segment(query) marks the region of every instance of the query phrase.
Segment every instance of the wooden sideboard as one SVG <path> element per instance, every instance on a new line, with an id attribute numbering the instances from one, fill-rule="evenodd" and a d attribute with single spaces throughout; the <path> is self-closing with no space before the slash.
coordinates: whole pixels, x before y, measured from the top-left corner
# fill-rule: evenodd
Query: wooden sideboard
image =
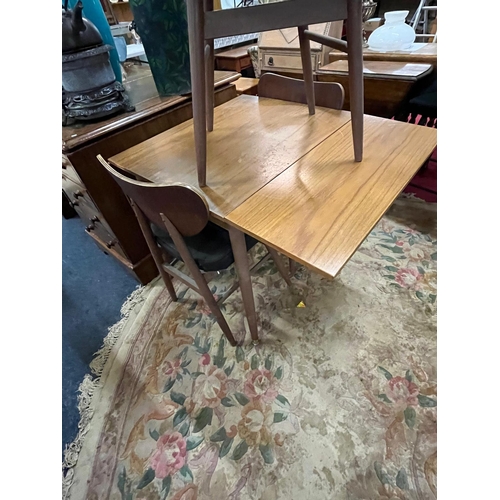
<path id="1" fill-rule="evenodd" d="M 79 124 L 62 128 L 62 184 L 63 192 L 83 222 L 86 232 L 104 252 L 114 257 L 121 263 L 144 285 L 156 276 L 158 272 L 129 203 L 116 183 L 96 159 L 97 153 L 107 158 L 148 139 L 191 118 L 192 114 L 191 95 L 159 97 L 148 65 L 137 65 L 129 68 L 124 85 L 136 110 L 128 113 L 123 113 L 99 122 Z M 239 73 L 224 71 L 215 71 L 215 104 L 219 105 L 238 96 L 233 82 L 239 78 Z"/>
<path id="2" fill-rule="evenodd" d="M 429 64 L 419 64 L 384 61 L 364 61 L 364 110 L 365 114 L 389 118 L 394 117 L 410 94 L 415 85 L 425 82 L 432 75 L 433 67 Z M 344 87 L 345 94 L 344 109 L 349 111 L 350 107 L 348 76 L 348 64 L 346 60 L 339 60 L 316 70 L 316 79 L 321 82 L 338 82 Z"/>

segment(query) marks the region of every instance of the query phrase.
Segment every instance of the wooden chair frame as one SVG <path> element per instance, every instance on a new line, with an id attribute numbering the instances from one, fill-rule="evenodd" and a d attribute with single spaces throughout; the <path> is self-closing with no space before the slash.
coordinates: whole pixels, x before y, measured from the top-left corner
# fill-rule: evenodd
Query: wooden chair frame
<path id="1" fill-rule="evenodd" d="M 228 228 L 238 278 L 217 301 L 208 287 L 210 273 L 204 273 L 199 269 L 188 248 L 183 236 L 191 236 L 200 232 L 209 220 L 209 210 L 205 198 L 194 188 L 183 183 L 162 184 L 162 185 L 135 180 L 120 173 L 119 169 L 114 168 L 99 154 L 97 158 L 124 191 L 138 220 L 139 224 L 159 272 L 173 301 L 179 300 L 171 278 L 176 278 L 203 297 L 231 345 L 238 345 L 219 307 L 235 290 L 241 288 L 244 307 L 253 343 L 257 344 L 259 340 L 256 315 L 250 273 L 257 270 L 270 256 L 284 280 L 290 287 L 291 281 L 284 264 L 277 251 L 265 244 L 268 253 L 250 269 L 248 263 L 247 251 L 244 233 L 232 227 Z M 183 191 L 183 197 L 190 196 L 198 203 L 197 214 L 198 218 L 192 231 L 187 230 L 178 214 L 175 214 L 181 222 L 176 225 L 173 221 L 171 215 L 162 212 L 158 214 L 191 276 L 184 273 L 165 259 L 164 251 L 157 244 L 149 224 L 149 219 L 137 202 L 133 194 L 145 189 L 165 189 L 165 200 L 171 197 L 173 205 L 179 196 L 172 188 Z"/>
<path id="2" fill-rule="evenodd" d="M 247 7 L 213 11 L 214 0 L 187 0 L 187 10 L 189 41 L 193 115 L 198 179 L 199 187 L 206 186 L 206 155 L 207 131 L 213 131 L 214 85 L 214 39 L 216 38 L 297 26 L 298 28 L 306 98 L 310 116 L 315 114 L 315 90 L 311 60 L 310 41 L 312 40 L 347 53 L 349 66 L 349 82 L 353 140 L 355 161 L 361 161 L 363 154 L 363 71 L 362 2 L 358 0 L 290 0 Z M 312 32 L 307 28 L 311 24 L 334 21 L 347 20 L 347 42 L 331 37 Z"/>

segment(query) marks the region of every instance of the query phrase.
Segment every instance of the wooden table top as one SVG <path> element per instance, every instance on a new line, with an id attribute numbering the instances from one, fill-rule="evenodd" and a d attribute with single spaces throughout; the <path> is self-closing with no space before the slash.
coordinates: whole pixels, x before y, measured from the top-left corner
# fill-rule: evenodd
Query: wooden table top
<path id="1" fill-rule="evenodd" d="M 425 63 L 434 65 L 437 65 L 437 43 L 413 43 L 413 50 L 409 51 L 383 52 L 378 52 L 368 48 L 363 49 L 363 59 L 366 61 L 390 61 L 416 63 Z M 329 58 L 330 62 L 347 59 L 347 54 L 334 50 L 329 53 Z"/>
<path id="2" fill-rule="evenodd" d="M 435 129 L 365 115 L 364 155 L 363 162 L 354 163 L 350 122 L 346 124 L 262 188 L 227 216 L 226 221 L 288 256 L 327 277 L 335 277 L 430 154 L 436 145 L 437 134 Z"/>
<path id="3" fill-rule="evenodd" d="M 401 80 L 416 80 L 431 72 L 433 68 L 432 64 L 413 63 L 409 63 L 394 61 L 368 61 L 364 60 L 364 73 L 365 77 L 380 77 L 391 78 Z M 343 75 L 348 74 L 348 60 L 339 60 L 319 68 L 315 74 L 339 74 Z"/>
<path id="4" fill-rule="evenodd" d="M 135 111 L 114 115 L 105 120 L 87 123 L 79 122 L 72 126 L 62 127 L 62 148 L 65 153 L 104 135 L 153 115 L 190 100 L 190 95 L 159 97 L 151 71 L 147 65 L 136 65 L 129 69 L 128 77 L 123 83 L 131 102 L 135 107 Z M 236 80 L 242 75 L 231 71 L 215 71 L 215 86 L 220 87 Z"/>
<path id="5" fill-rule="evenodd" d="M 214 130 L 207 135 L 207 186 L 202 189 L 206 196 L 212 217 L 222 219 L 265 185 L 350 120 L 349 112 L 317 107 L 315 116 L 309 116 L 306 105 L 246 95 L 242 95 L 214 108 Z M 193 125 L 193 121 L 189 120 L 181 124 L 110 158 L 110 163 L 139 175 L 144 178 L 157 183 L 181 182 L 197 187 L 197 177 Z"/>
<path id="6" fill-rule="evenodd" d="M 235 226 L 288 256 L 327 277 L 335 277 L 436 146 L 436 129 L 365 115 L 364 156 L 362 163 L 354 163 L 350 113 L 317 107 L 315 116 L 309 117 L 306 105 L 252 96 L 242 95 L 215 109 L 214 131 L 208 134 L 207 187 L 203 188 L 213 219 Z M 193 128 L 190 120 L 110 158 L 111 163 L 156 183 L 182 182 L 196 186 L 197 178 Z"/>

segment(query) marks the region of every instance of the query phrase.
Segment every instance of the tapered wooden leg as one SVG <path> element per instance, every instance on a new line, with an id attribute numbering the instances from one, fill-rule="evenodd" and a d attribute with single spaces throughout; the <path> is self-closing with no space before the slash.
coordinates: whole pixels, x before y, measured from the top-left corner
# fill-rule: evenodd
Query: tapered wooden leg
<path id="1" fill-rule="evenodd" d="M 190 57 L 191 85 L 194 131 L 198 178 L 198 183 L 200 187 L 206 186 L 206 144 L 207 140 L 206 133 L 205 76 L 204 35 L 204 20 L 203 3 L 198 0 L 187 0 L 187 14 Z"/>
<path id="2" fill-rule="evenodd" d="M 160 214 L 167 230 L 175 245 L 183 261 L 189 270 L 198 287 L 199 291 L 209 307 L 229 342 L 233 346 L 237 345 L 233 335 L 214 297 L 211 292 L 203 275 L 196 264 L 189 251 L 182 237 L 176 228 L 164 214 Z"/>
<path id="3" fill-rule="evenodd" d="M 307 24 L 306 26 L 299 26 L 298 29 L 301 55 L 303 72 L 303 76 L 307 101 L 310 115 L 315 115 L 315 102 L 314 87 L 311 55 L 310 42 L 304 33 L 308 28 Z"/>
<path id="4" fill-rule="evenodd" d="M 209 132 L 213 130 L 214 97 L 214 40 L 205 40 L 205 49 L 206 85 L 206 127 Z M 213 11 L 214 0 L 204 0 L 205 12 Z"/>
<path id="5" fill-rule="evenodd" d="M 214 40 L 210 40 L 206 42 L 205 51 L 206 77 L 206 127 L 209 132 L 213 131 L 214 111 Z"/>
<path id="6" fill-rule="evenodd" d="M 347 31 L 348 53 L 349 88 L 350 100 L 351 122 L 352 129 L 355 161 L 362 161 L 363 153 L 363 125 L 364 103 L 363 66 L 363 55 L 362 48 L 363 44 L 362 31 L 362 3 L 358 0 L 347 0 Z"/>
<path id="7" fill-rule="evenodd" d="M 177 301 L 178 299 L 170 277 L 164 269 L 162 265 L 164 261 L 162 252 L 158 247 L 156 243 L 147 219 L 137 205 L 131 201 L 132 208 L 136 216 L 150 251 L 160 274 L 172 300 Z"/>
<path id="8" fill-rule="evenodd" d="M 291 276 L 294 276 L 296 271 L 296 262 L 292 259 L 290 257 L 289 262 L 289 271 Z"/>
<path id="9" fill-rule="evenodd" d="M 289 287 L 290 286 L 292 285 L 289 275 L 281 258 L 277 251 L 273 248 L 266 245 L 265 245 L 279 272 Z"/>
<path id="10" fill-rule="evenodd" d="M 229 233 L 234 257 L 235 265 L 239 280 L 243 303 L 252 339 L 254 345 L 259 342 L 255 305 L 251 281 L 249 268 L 247 251 L 244 234 L 240 231 L 234 228 L 229 228 Z"/>

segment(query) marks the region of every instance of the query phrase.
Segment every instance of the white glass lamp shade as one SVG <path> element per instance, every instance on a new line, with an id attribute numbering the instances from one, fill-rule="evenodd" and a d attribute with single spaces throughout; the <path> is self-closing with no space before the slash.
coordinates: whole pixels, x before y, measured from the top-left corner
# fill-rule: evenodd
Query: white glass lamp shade
<path id="1" fill-rule="evenodd" d="M 392 11 L 385 13 L 385 24 L 375 29 L 368 39 L 369 48 L 375 50 L 383 52 L 391 51 L 408 50 L 415 40 L 415 32 L 413 28 L 405 23 L 405 20 L 410 11 Z"/>

